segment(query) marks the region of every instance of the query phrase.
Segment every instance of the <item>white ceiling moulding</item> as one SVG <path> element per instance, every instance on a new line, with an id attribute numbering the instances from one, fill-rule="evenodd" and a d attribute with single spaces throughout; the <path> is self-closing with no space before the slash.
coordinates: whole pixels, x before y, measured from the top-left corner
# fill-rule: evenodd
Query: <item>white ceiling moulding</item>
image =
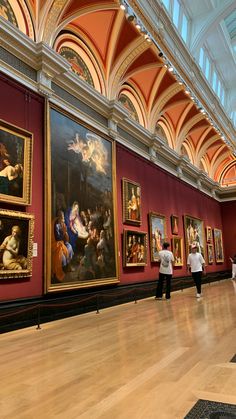
<path id="1" fill-rule="evenodd" d="M 148 2 L 144 0 L 128 0 L 128 4 L 133 8 L 134 12 L 140 19 L 142 23 L 150 34 L 151 38 L 157 46 L 167 58 L 176 71 L 178 76 L 202 105 L 208 116 L 226 137 L 227 136 L 233 151 L 236 148 L 234 140 L 236 136 L 236 132 L 231 120 L 228 116 L 213 92 L 201 71 L 196 61 L 192 56 L 188 48 L 182 39 L 168 15 L 163 5 L 158 1 L 153 0 Z"/>

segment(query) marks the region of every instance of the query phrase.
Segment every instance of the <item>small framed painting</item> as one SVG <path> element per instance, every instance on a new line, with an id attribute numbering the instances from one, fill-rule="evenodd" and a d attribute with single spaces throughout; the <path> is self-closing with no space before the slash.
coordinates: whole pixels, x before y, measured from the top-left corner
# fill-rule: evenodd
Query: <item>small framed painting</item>
<path id="1" fill-rule="evenodd" d="M 172 250 L 174 257 L 174 266 L 183 266 L 183 241 L 182 237 L 175 237 L 171 239 L 172 243 Z"/>
<path id="2" fill-rule="evenodd" d="M 0 120 L 0 200 L 4 202 L 11 203 L 18 205 L 30 205 L 31 201 L 31 183 L 33 136 L 33 134 L 25 130 L 10 124 L 6 121 Z"/>
<path id="3" fill-rule="evenodd" d="M 206 226 L 206 239 L 207 243 L 211 243 L 212 241 L 212 228 L 210 226 Z"/>
<path id="4" fill-rule="evenodd" d="M 179 233 L 179 217 L 175 215 L 171 215 L 171 231 L 173 235 L 178 235 Z"/>
<path id="5" fill-rule="evenodd" d="M 139 184 L 130 180 L 124 178 L 122 179 L 123 201 L 123 222 L 128 224 L 139 225 L 141 224 L 141 189 Z"/>
<path id="6" fill-rule="evenodd" d="M 216 263 L 220 263 L 224 262 L 223 242 L 222 237 L 222 232 L 220 229 L 214 228 L 213 232 L 214 234 L 214 241 L 215 253 L 215 257 Z"/>
<path id="7" fill-rule="evenodd" d="M 123 267 L 141 266 L 145 266 L 147 263 L 147 233 L 138 231 L 124 230 L 123 235 Z"/>
<path id="8" fill-rule="evenodd" d="M 32 275 L 33 240 L 34 222 L 34 215 L 26 213 L 1 209 L 0 212 L 0 278 L 6 279 L 28 277 Z"/>
<path id="9" fill-rule="evenodd" d="M 213 244 L 207 244 L 208 261 L 208 264 L 213 264 L 214 260 L 214 255 Z"/>

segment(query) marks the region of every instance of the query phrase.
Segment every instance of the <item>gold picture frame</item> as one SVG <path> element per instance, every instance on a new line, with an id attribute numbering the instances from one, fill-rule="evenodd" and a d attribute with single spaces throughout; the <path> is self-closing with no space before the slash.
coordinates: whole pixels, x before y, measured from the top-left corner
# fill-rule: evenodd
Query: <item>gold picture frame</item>
<path id="1" fill-rule="evenodd" d="M 198 252 L 202 254 L 203 258 L 205 259 L 206 252 L 205 247 L 205 241 L 204 224 L 203 220 L 197 218 L 189 215 L 184 215 L 184 227 L 185 237 L 186 255 L 186 259 L 188 256 L 190 252 L 191 254 L 191 247 L 193 244 L 197 246 Z"/>
<path id="2" fill-rule="evenodd" d="M 33 240 L 34 228 L 34 215 L 22 212 L 0 209 L 0 279 L 5 278 L 3 279 L 30 277 L 32 274 Z"/>
<path id="3" fill-rule="evenodd" d="M 13 125 L 0 119 L 0 199 L 1 201 L 18 205 L 30 205 L 31 201 L 32 164 L 33 140 L 33 134 L 23 129 Z"/>
<path id="4" fill-rule="evenodd" d="M 128 230 L 124 230 L 123 235 L 123 267 L 146 266 L 147 264 L 147 233 L 138 231 Z"/>
<path id="5" fill-rule="evenodd" d="M 182 237 L 178 237 L 176 236 L 171 239 L 172 246 L 172 250 L 174 257 L 174 261 L 173 265 L 176 266 L 183 266 L 184 263 L 183 258 L 183 239 Z"/>
<path id="6" fill-rule="evenodd" d="M 125 178 L 123 178 L 122 181 L 123 203 L 123 222 L 127 224 L 137 225 L 141 225 L 141 189 L 140 184 Z"/>
<path id="7" fill-rule="evenodd" d="M 221 229 L 215 228 L 213 229 L 214 241 L 215 257 L 216 263 L 223 263 L 224 261 L 224 255 L 223 244 L 222 233 Z"/>
<path id="8" fill-rule="evenodd" d="M 149 216 L 149 232 L 150 246 L 151 258 L 151 262 L 157 262 L 159 261 L 158 254 L 161 249 L 162 251 L 162 246 L 164 241 L 167 239 L 166 234 L 167 236 L 166 218 L 164 215 L 156 213 L 157 212 L 150 212 L 148 216 Z"/>
<path id="9" fill-rule="evenodd" d="M 93 129 L 83 123 L 77 118 L 53 105 L 47 105 L 47 137 L 46 154 L 45 217 L 46 231 L 45 258 L 46 262 L 45 273 L 45 292 L 53 292 L 61 290 L 96 287 L 108 284 L 118 283 L 117 242 L 116 197 L 115 142 L 109 138 L 102 136 Z"/>
<path id="10" fill-rule="evenodd" d="M 171 229 L 172 235 L 178 235 L 179 233 L 179 217 L 175 215 L 171 215 Z"/>
<path id="11" fill-rule="evenodd" d="M 208 262 L 209 265 L 213 264 L 214 260 L 214 253 L 213 244 L 209 244 L 208 242 L 207 246 Z"/>
<path id="12" fill-rule="evenodd" d="M 207 243 L 212 243 L 212 228 L 210 226 L 206 226 L 206 239 Z"/>

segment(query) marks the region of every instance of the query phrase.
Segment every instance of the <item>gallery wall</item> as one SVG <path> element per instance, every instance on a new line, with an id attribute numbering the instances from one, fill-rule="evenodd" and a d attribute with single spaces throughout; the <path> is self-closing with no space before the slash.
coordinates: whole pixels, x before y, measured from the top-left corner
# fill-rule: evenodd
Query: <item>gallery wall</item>
<path id="1" fill-rule="evenodd" d="M 170 220 L 172 214 L 179 216 L 179 236 L 184 237 L 183 220 L 183 215 L 189 215 L 203 220 L 205 225 L 215 228 L 223 229 L 225 250 L 226 255 L 236 250 L 232 244 L 233 240 L 235 241 L 236 231 L 231 229 L 236 203 L 221 204 L 144 159 L 121 145 L 117 144 L 116 156 L 117 186 L 117 202 L 118 246 L 119 279 L 121 285 L 148 281 L 156 279 L 158 268 L 157 263 L 151 263 L 149 244 L 147 251 L 147 266 L 123 268 L 123 249 L 122 234 L 124 229 L 146 232 L 149 238 L 148 212 L 152 211 L 166 216 L 168 240 L 172 238 Z M 37 248 L 37 253 L 33 258 L 33 268 L 32 277 L 19 279 L 0 279 L 1 287 L 0 300 L 5 301 L 39 296 L 43 296 L 44 282 L 44 151 L 44 99 L 3 75 L 0 75 L 0 89 L 1 93 L 0 110 L 0 119 L 33 133 L 32 191 L 32 202 L 30 206 L 25 206 L 1 203 L 1 208 L 35 214 L 34 242 Z M 123 223 L 122 212 L 122 181 L 124 177 L 141 185 L 142 209 L 142 220 L 140 226 L 131 226 Z M 213 263 L 207 267 L 208 273 L 222 271 L 229 267 L 225 257 L 225 262 L 220 264 Z M 174 276 L 179 277 L 187 275 L 185 261 L 184 266 L 174 268 Z"/>
<path id="2" fill-rule="evenodd" d="M 32 174 L 32 201 L 31 205 L 27 206 L 8 204 L 1 202 L 1 208 L 16 211 L 27 212 L 35 215 L 34 241 L 37 245 L 37 256 L 33 257 L 33 266 L 32 277 L 28 278 L 22 278 L 0 279 L 1 290 L 0 295 L 0 300 L 11 300 L 42 295 L 43 285 L 43 211 L 44 204 L 43 191 L 43 160 L 44 116 L 44 99 L 31 92 L 26 88 L 11 80 L 5 76 L 0 74 L 0 89 L 1 93 L 0 110 L 0 119 L 7 121 L 9 123 L 24 129 L 33 133 L 33 151 Z"/>
<path id="3" fill-rule="evenodd" d="M 172 236 L 170 218 L 172 214 L 179 216 L 179 236 L 184 238 L 183 215 L 188 215 L 203 220 L 205 225 L 214 228 L 222 229 L 221 205 L 212 198 L 207 196 L 201 192 L 154 165 L 143 158 L 130 151 L 123 146 L 117 144 L 117 183 L 118 205 L 118 223 L 119 237 L 120 259 L 120 277 L 121 283 L 129 283 L 146 281 L 156 279 L 158 270 L 158 264 L 150 262 L 150 247 L 148 243 L 147 266 L 143 267 L 123 267 L 122 259 L 123 243 L 121 232 L 125 229 L 140 231 L 149 233 L 148 214 L 150 211 L 162 214 L 166 216 L 168 241 L 171 241 Z M 132 226 L 123 223 L 122 214 L 122 178 L 124 177 L 140 184 L 141 188 L 142 208 L 142 221 L 140 226 Z M 184 248 L 184 267 L 174 267 L 174 276 L 177 277 L 188 275 L 186 268 L 185 246 Z M 224 263 L 208 265 L 207 272 L 216 272 L 226 269 L 228 263 Z"/>
<path id="4" fill-rule="evenodd" d="M 226 262 L 229 269 L 231 266 L 231 262 L 230 262 L 228 257 L 231 256 L 231 257 L 236 254 L 236 216 L 235 218 L 236 210 L 236 203 L 235 201 L 233 202 L 225 202 L 221 203 L 222 218 L 223 230 L 224 243 L 226 259 Z"/>

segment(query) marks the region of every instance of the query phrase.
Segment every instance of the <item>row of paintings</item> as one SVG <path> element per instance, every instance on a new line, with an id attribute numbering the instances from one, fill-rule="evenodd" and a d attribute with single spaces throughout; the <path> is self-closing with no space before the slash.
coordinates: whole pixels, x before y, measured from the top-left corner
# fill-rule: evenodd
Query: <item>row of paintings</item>
<path id="1" fill-rule="evenodd" d="M 18 205 L 30 205 L 31 201 L 32 160 L 33 138 L 32 133 L 8 123 L 0 119 L 0 200 L 3 202 Z M 6 210 L 0 209 L 0 278 L 20 278 L 32 276 L 33 237 L 34 225 L 34 216 L 25 212 Z"/>
<path id="2" fill-rule="evenodd" d="M 197 246 L 199 252 L 201 253 L 208 264 L 213 264 L 214 260 L 214 252 L 216 264 L 224 261 L 222 234 L 221 230 L 216 228 L 213 229 L 214 239 L 214 245 L 213 247 L 212 229 L 208 226 L 206 229 L 207 255 L 206 253 L 205 242 L 204 225 L 203 221 L 194 217 L 188 215 L 184 215 L 185 249 L 186 258 L 191 251 L 191 248 L 193 244 Z M 132 266 L 143 266 L 147 264 L 147 233 L 139 231 L 124 230 L 123 239 L 123 259 L 125 267 Z M 149 215 L 149 229 L 151 260 L 153 262 L 158 262 L 158 253 L 162 248 L 163 240 L 167 240 L 166 229 L 166 216 L 151 212 Z M 178 236 L 174 236 L 179 230 L 179 220 L 177 216 L 171 216 L 171 223 L 173 236 L 171 240 L 173 254 L 175 259 L 174 266 L 184 266 L 183 245 L 183 238 Z"/>
<path id="3" fill-rule="evenodd" d="M 47 131 L 45 147 L 45 210 L 46 216 L 45 243 L 45 292 L 118 283 L 118 263 L 115 177 L 115 142 L 105 135 L 101 137 L 97 131 L 82 123 L 75 117 L 47 102 Z M 4 202 L 20 205 L 29 205 L 31 201 L 31 175 L 33 135 L 30 133 L 0 120 L 0 199 Z M 13 277 L 30 276 L 32 268 L 33 235 L 34 216 L 21 212 L 0 210 L 0 277 Z M 125 223 L 140 226 L 142 222 L 141 190 L 140 185 L 127 179 L 123 179 L 123 219 Z M 127 230 L 124 234 L 124 266 L 143 265 L 147 263 L 147 233 Z M 166 221 L 164 216 L 150 213 L 150 238 L 151 260 L 155 261 L 162 242 L 166 235 Z M 205 252 L 205 244 L 203 232 L 203 221 L 185 215 L 186 254 L 193 240 L 198 243 L 200 251 Z M 173 216 L 171 220 L 173 238 L 171 247 L 176 250 L 176 265 L 180 266 L 183 262 L 183 240 L 179 235 L 178 217 Z M 223 251 L 221 230 L 214 229 L 214 238 L 216 261 L 223 261 Z M 6 247 L 6 241 L 12 242 L 17 250 L 14 260 L 10 259 Z M 209 241 L 209 249 L 214 245 Z"/>

